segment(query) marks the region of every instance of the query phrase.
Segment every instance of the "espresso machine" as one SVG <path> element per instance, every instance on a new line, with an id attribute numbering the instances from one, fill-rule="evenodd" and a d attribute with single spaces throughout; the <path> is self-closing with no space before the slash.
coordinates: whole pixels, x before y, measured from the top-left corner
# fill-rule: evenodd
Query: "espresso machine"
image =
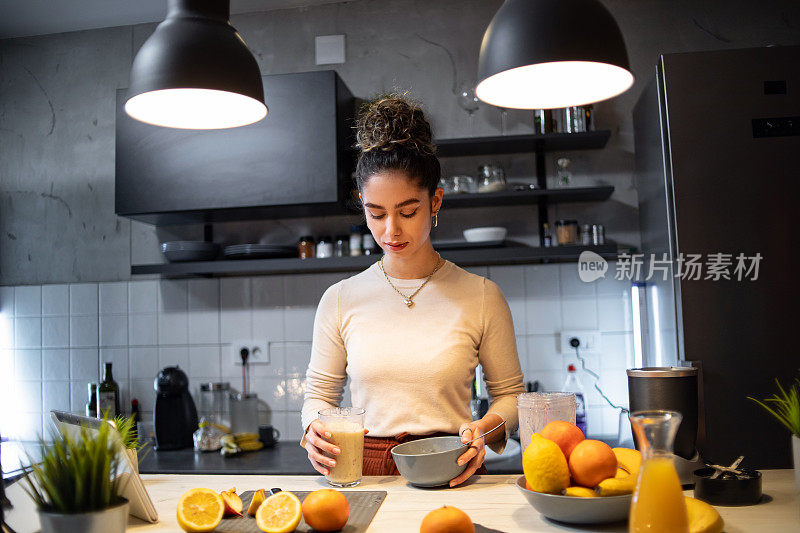
<path id="1" fill-rule="evenodd" d="M 155 378 L 154 385 L 157 395 L 154 413 L 155 439 L 155 449 L 160 450 L 173 450 L 193 447 L 193 432 L 198 428 L 198 418 L 196 408 L 188 389 L 189 381 L 187 375 L 177 366 L 163 368 Z"/>
<path id="2" fill-rule="evenodd" d="M 666 410 L 680 412 L 682 418 L 674 443 L 674 462 L 681 484 L 688 485 L 693 483 L 692 472 L 705 466 L 697 450 L 704 433 L 704 426 L 699 413 L 703 413 L 700 393 L 701 389 L 700 368 L 689 366 L 678 367 L 652 367 L 627 369 L 630 408 L 631 412 L 647 410 Z"/>

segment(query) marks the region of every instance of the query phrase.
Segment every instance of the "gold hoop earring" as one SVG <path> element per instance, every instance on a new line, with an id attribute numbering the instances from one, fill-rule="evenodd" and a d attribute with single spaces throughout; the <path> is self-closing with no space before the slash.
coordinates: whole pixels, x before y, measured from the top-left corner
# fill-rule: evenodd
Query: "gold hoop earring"
<path id="1" fill-rule="evenodd" d="M 433 222 L 433 226 L 434 228 L 438 227 L 438 210 L 434 215 Z"/>

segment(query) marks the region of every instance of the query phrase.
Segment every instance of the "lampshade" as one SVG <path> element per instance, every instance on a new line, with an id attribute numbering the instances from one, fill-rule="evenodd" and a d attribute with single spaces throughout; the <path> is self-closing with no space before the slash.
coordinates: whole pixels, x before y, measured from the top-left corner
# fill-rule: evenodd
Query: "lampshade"
<path id="1" fill-rule="evenodd" d="M 168 14 L 142 46 L 133 61 L 125 110 L 132 117 L 143 122 L 165 127 L 192 129 L 213 129 L 237 127 L 257 122 L 265 117 L 268 111 L 264 101 L 262 79 L 257 63 L 238 32 L 229 23 L 229 0 L 168 0 Z"/>
<path id="2" fill-rule="evenodd" d="M 633 80 L 622 35 L 612 15 L 598 0 L 506 0 L 492 19 L 484 35 L 480 51 L 476 95 L 482 100 L 498 107 L 524 109 L 544 109 L 583 105 L 617 96 L 632 86 Z"/>

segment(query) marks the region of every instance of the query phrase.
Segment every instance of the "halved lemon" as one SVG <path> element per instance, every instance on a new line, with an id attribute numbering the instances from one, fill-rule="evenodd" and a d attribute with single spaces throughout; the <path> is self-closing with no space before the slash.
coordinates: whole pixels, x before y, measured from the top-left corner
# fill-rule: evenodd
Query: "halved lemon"
<path id="1" fill-rule="evenodd" d="M 294 531 L 299 524 L 302 516 L 301 503 L 295 494 L 290 492 L 282 491 L 268 497 L 259 506 L 255 516 L 257 525 L 262 532 L 269 533 L 288 533 Z"/>
<path id="2" fill-rule="evenodd" d="M 218 526 L 222 519 L 224 511 L 224 503 L 221 496 L 211 489 L 203 488 L 194 488 L 183 494 L 179 500 L 177 507 L 177 520 L 179 525 L 184 531 L 201 533 L 213 531 Z"/>

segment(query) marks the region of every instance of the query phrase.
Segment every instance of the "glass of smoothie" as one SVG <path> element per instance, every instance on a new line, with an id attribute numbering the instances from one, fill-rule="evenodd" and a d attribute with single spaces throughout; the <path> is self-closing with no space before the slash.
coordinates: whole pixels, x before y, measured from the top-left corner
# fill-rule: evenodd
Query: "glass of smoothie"
<path id="1" fill-rule="evenodd" d="M 352 487 L 357 485 L 361 482 L 363 463 L 364 429 L 364 418 L 365 412 L 364 408 L 348 407 L 327 408 L 318 412 L 320 421 L 331 434 L 331 441 L 339 447 L 341 454 L 332 457 L 336 462 L 336 466 L 328 467 L 329 473 L 326 477 L 329 485 L 336 487 Z"/>

